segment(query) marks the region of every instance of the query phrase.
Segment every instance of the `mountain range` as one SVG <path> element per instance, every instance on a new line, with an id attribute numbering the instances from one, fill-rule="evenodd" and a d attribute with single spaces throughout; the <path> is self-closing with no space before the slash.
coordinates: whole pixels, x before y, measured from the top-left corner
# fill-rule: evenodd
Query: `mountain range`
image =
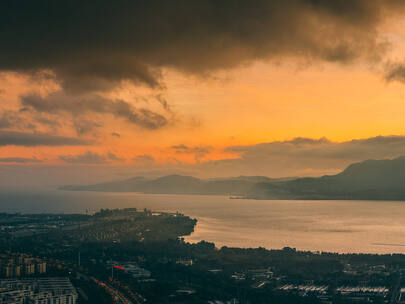
<path id="1" fill-rule="evenodd" d="M 272 179 L 267 177 L 257 176 L 244 176 L 228 178 L 206 179 L 201 179 L 190 176 L 174 175 L 168 175 L 154 179 L 150 179 L 143 177 L 137 177 L 129 179 L 89 185 L 81 186 L 67 186 L 59 188 L 64 190 L 85 191 L 127 192 L 136 192 L 160 194 L 194 194 L 217 195 L 246 195 L 252 187 L 259 183 L 270 183 L 284 179 Z"/>
<path id="2" fill-rule="evenodd" d="M 307 177 L 301 178 L 292 178 L 276 179 L 260 176 L 242 176 L 229 178 L 201 179 L 190 176 L 170 175 L 154 179 L 139 177 L 123 180 L 83 186 L 66 186 L 59 188 L 64 190 L 87 191 L 134 192 L 161 194 L 191 194 L 214 195 L 228 195 L 240 198 L 267 199 L 334 199 L 377 200 L 405 200 L 405 156 L 389 160 L 368 160 L 350 165 L 339 174 L 312 178 Z"/>

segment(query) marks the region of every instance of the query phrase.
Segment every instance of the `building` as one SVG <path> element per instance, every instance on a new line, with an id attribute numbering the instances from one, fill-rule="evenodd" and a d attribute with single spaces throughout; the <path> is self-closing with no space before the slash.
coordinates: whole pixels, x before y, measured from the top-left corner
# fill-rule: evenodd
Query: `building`
<path id="1" fill-rule="evenodd" d="M 134 263 L 124 263 L 126 264 L 122 264 L 122 266 L 117 268 L 129 274 L 134 278 L 148 278 L 151 276 L 151 272 L 138 266 Z"/>
<path id="2" fill-rule="evenodd" d="M 2 274 L 3 276 L 8 278 L 18 276 L 22 275 L 21 274 L 21 266 L 17 265 L 6 265 L 2 267 Z"/>
<path id="3" fill-rule="evenodd" d="M 31 275 L 35 274 L 35 265 L 33 264 L 25 264 L 24 267 L 24 274 L 27 275 Z"/>
<path id="4" fill-rule="evenodd" d="M 14 279 L 0 280 L 0 304 L 23 304 L 27 303 L 50 304 L 76 304 L 78 296 L 75 289 L 68 278 L 42 278 L 40 279 L 28 279 L 16 280 Z"/>
<path id="5" fill-rule="evenodd" d="M 37 274 L 41 274 L 46 273 L 47 268 L 46 267 L 46 262 L 38 262 L 36 265 L 36 272 Z"/>
<path id="6" fill-rule="evenodd" d="M 3 273 L 5 277 L 12 277 L 13 275 L 13 265 L 6 265 L 8 266 L 4 266 L 3 269 Z"/>
<path id="7" fill-rule="evenodd" d="M 21 276 L 21 266 L 19 265 L 15 265 L 14 268 L 13 275 L 16 276 Z"/>
<path id="8" fill-rule="evenodd" d="M 176 262 L 176 264 L 180 264 L 186 266 L 192 266 L 193 264 L 193 260 L 191 259 L 178 259 Z"/>
<path id="9" fill-rule="evenodd" d="M 26 254 L 12 253 L 8 253 L 0 255 L 0 275 L 6 278 L 17 277 L 24 275 L 44 274 L 47 270 L 46 262 L 42 259 L 38 258 L 34 258 Z"/>
<path id="10" fill-rule="evenodd" d="M 23 264 L 31 264 L 32 263 L 34 259 L 31 257 L 24 257 L 23 260 Z"/>

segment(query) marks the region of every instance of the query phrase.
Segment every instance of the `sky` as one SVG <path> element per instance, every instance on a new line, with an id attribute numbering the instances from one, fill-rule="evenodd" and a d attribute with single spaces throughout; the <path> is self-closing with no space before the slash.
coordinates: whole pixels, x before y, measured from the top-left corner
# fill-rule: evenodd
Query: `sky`
<path id="1" fill-rule="evenodd" d="M 74 0 L 67 2 L 19 0 L 6 0 L 0 2 L 0 184 L 5 185 L 28 184 L 32 185 L 95 182 L 139 175 L 156 176 L 175 173 L 206 177 L 249 175 L 263 175 L 271 177 L 314 176 L 337 173 L 351 163 L 373 158 L 382 159 L 405 155 L 405 22 L 405 2 L 400 0 L 284 0 L 222 0 L 202 0 L 98 1 L 93 3 Z"/>

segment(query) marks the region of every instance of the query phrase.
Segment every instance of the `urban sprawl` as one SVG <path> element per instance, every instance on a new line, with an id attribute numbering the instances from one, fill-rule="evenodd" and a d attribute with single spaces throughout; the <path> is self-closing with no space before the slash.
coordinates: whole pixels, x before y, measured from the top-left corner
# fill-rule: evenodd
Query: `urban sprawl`
<path id="1" fill-rule="evenodd" d="M 197 221 L 179 213 L 165 213 L 131 209 L 101 210 L 93 214 L 0 214 L 0 304 L 11 303 L 65 304 L 82 303 L 200 303 L 222 304 L 229 303 L 399 303 L 405 303 L 405 255 L 342 254 L 319 252 L 304 252 L 289 248 L 278 250 L 230 248 L 226 247 L 218 248 L 212 243 L 203 241 L 193 244 L 185 242 L 183 237 L 193 232 Z"/>

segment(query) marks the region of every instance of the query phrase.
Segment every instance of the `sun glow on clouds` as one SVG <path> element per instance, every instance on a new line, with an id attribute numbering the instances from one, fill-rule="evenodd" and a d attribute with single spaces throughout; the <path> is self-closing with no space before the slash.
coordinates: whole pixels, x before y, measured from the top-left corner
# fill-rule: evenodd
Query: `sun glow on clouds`
<path id="1" fill-rule="evenodd" d="M 327 135 L 331 139 L 340 141 L 355 138 L 364 138 L 376 135 L 405 134 L 405 128 L 402 122 L 405 110 L 404 89 L 400 84 L 388 84 L 382 81 L 380 75 L 368 72 L 367 67 L 357 66 L 350 69 L 333 65 L 323 65 L 299 70 L 283 65 L 279 66 L 269 63 L 262 63 L 219 74 L 217 79 L 211 78 L 202 79 L 186 77 L 173 71 L 167 71 L 165 97 L 170 103 L 170 111 L 173 119 L 167 127 L 157 130 L 145 130 L 113 116 L 104 115 L 99 119 L 94 113 L 86 117 L 89 131 L 79 135 L 72 116 L 56 116 L 52 114 L 43 114 L 39 122 L 34 120 L 32 125 L 37 124 L 31 131 L 74 136 L 92 141 L 91 151 L 102 154 L 113 150 L 128 162 L 137 155 L 145 154 L 153 156 L 158 163 L 170 162 L 174 159 L 188 163 L 197 162 L 194 153 L 177 153 L 169 147 L 182 144 L 193 147 L 208 146 L 214 147 L 198 161 L 204 161 L 235 157 L 224 150 L 227 146 L 252 144 L 292 138 L 298 136 L 317 138 Z M 22 111 L 18 96 L 39 90 L 46 96 L 57 89 L 56 83 L 26 85 L 28 80 L 11 75 L 6 75 L 7 83 L 11 82 L 13 86 L 2 85 L 3 109 Z M 61 163 L 59 156 L 62 152 L 74 155 L 85 153 L 90 147 L 39 147 L 33 148 L 12 146 L 1 148 L 0 155 L 4 157 L 36 155 L 46 158 L 45 163 Z M 149 98 L 156 98 L 155 92 L 146 88 L 141 93 L 131 84 L 104 95 L 108 98 L 126 100 L 130 103 L 139 106 L 149 105 L 156 111 L 166 112 L 160 102 Z M 13 115 L 9 113 L 5 116 L 11 119 Z M 82 122 L 81 128 L 85 128 L 86 124 Z M 120 136 L 111 136 L 113 132 Z M 52 121 L 59 125 L 52 125 Z"/>
<path id="2" fill-rule="evenodd" d="M 259 1 L 256 6 L 241 7 L 224 0 L 224 10 L 211 14 L 212 7 L 203 2 L 183 8 L 191 15 L 201 11 L 201 18 L 207 22 L 196 23 L 186 15 L 178 16 L 176 10 L 168 10 L 163 17 L 184 17 L 190 26 L 179 31 L 177 24 L 170 24 L 164 32 L 155 32 L 160 19 L 150 18 L 141 25 L 150 31 L 150 37 L 139 30 L 140 24 L 124 12 L 112 16 L 108 23 L 118 19 L 128 30 L 118 42 L 114 33 L 120 27 L 104 28 L 106 37 L 92 36 L 92 41 L 76 41 L 78 32 L 62 19 L 60 27 L 68 37 L 63 41 L 55 41 L 51 33 L 41 38 L 51 48 L 52 56 L 43 56 L 40 48 L 23 56 L 17 43 L 3 51 L 10 56 L 7 62 L 0 60 L 0 132 L 19 135 L 20 141 L 11 141 L 0 146 L 0 164 L 27 166 L 125 166 L 147 170 L 185 170 L 193 173 L 208 172 L 212 175 L 256 174 L 249 166 L 264 175 L 317 174 L 338 170 L 348 163 L 349 159 L 319 162 L 312 160 L 303 167 L 298 166 L 289 173 L 274 165 L 280 158 L 260 156 L 267 164 L 256 163 L 247 151 L 234 151 L 236 146 L 256 147 L 260 143 L 288 142 L 297 137 L 317 139 L 325 136 L 332 142 L 347 147 L 345 143 L 353 139 L 405 134 L 405 80 L 402 55 L 405 50 L 405 33 L 402 20 L 403 6 L 395 1 L 377 1 L 374 6 L 365 1 L 357 0 L 350 4 L 331 1 L 326 4 L 298 0 L 274 6 L 273 2 Z M 299 162 L 301 156 L 289 153 L 289 159 L 283 159 L 282 164 Z M 274 11 L 285 17 L 269 20 L 267 15 Z M 150 13 L 152 8 L 146 5 L 135 9 Z M 218 15 L 230 24 L 224 24 L 215 19 Z M 91 23 L 86 30 L 90 33 L 96 30 Z M 272 31 L 270 26 L 277 26 L 282 34 Z M 96 8 L 103 11 L 109 5 L 105 3 Z M 319 25 L 324 25 L 324 32 L 314 30 Z M 83 6 L 83 17 L 89 14 L 88 8 Z M 365 150 L 363 158 L 374 157 Z M 387 152 L 375 157 L 386 157 L 392 155 Z M 394 149 L 394 154 L 402 153 L 402 149 Z M 29 43 L 36 37 L 25 37 Z M 84 57 L 83 50 L 93 55 Z M 298 24 L 291 24 L 290 20 L 297 20 Z M 252 17 L 256 23 L 248 22 Z"/>

